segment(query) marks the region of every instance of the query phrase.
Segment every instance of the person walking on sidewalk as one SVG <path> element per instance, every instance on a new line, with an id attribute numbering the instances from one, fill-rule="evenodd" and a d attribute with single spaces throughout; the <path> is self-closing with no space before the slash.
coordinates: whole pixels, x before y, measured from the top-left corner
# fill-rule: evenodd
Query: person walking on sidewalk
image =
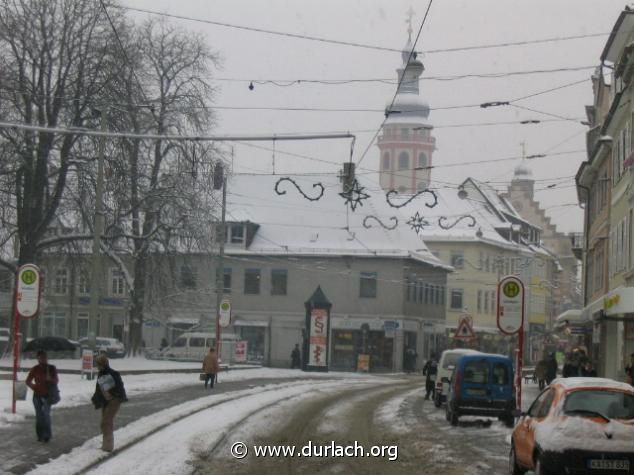
<path id="1" fill-rule="evenodd" d="M 102 354 L 96 357 L 95 363 L 99 371 L 94 396 L 93 394 L 92 401 L 96 409 L 101 409 L 101 418 L 102 444 L 101 449 L 107 452 L 111 452 L 114 448 L 114 419 L 122 403 L 128 401 L 123 382 L 119 373 L 109 366 L 109 361 L 106 355 Z"/>
<path id="2" fill-rule="evenodd" d="M 203 361 L 203 371 L 206 375 L 205 382 L 204 382 L 206 390 L 209 384 L 210 389 L 213 389 L 216 376 L 219 371 L 219 366 L 218 359 L 215 352 L 215 348 L 211 347 L 208 354 L 205 357 Z"/>
<path id="3" fill-rule="evenodd" d="M 299 344 L 296 344 L 294 348 L 291 353 L 291 369 L 300 369 L 301 367 L 301 360 Z"/>
<path id="4" fill-rule="evenodd" d="M 37 440 L 41 442 L 48 442 L 52 436 L 51 418 L 50 417 L 51 405 L 49 401 L 49 386 L 52 384 L 58 384 L 58 378 L 56 366 L 48 364 L 47 355 L 45 351 L 41 350 L 37 352 L 38 364 L 31 369 L 28 374 L 25 382 L 27 386 L 33 390 L 33 400 L 36 416 L 36 427 Z"/>
<path id="5" fill-rule="evenodd" d="M 426 363 L 423 368 L 423 373 L 426 377 L 426 382 L 425 386 L 426 390 L 425 400 L 429 400 L 430 396 L 434 396 L 435 387 L 435 383 L 438 367 L 438 363 L 436 358 L 435 353 L 432 353 L 430 359 Z"/>

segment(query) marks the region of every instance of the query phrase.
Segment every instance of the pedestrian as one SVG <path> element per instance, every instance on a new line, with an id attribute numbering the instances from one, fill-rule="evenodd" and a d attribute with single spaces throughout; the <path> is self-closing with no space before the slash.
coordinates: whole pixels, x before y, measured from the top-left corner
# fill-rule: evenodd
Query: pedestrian
<path id="1" fill-rule="evenodd" d="M 436 376 L 438 367 L 438 362 L 437 362 L 435 353 L 432 353 L 429 360 L 425 364 L 423 368 L 423 373 L 426 377 L 426 385 L 425 383 L 426 392 L 425 399 L 429 401 L 430 395 L 434 394 Z"/>
<path id="2" fill-rule="evenodd" d="M 535 368 L 535 378 L 537 379 L 540 391 L 543 390 L 546 384 L 547 375 L 548 363 L 546 359 L 541 359 L 537 364 Z"/>
<path id="3" fill-rule="evenodd" d="M 416 362 L 418 355 L 415 349 L 410 347 L 406 349 L 405 355 L 404 368 L 406 372 L 414 372 L 416 369 Z"/>
<path id="4" fill-rule="evenodd" d="M 585 377 L 597 377 L 597 373 L 595 369 L 592 366 L 591 362 L 587 361 L 581 370 L 581 375 Z"/>
<path id="5" fill-rule="evenodd" d="M 553 380 L 557 378 L 558 364 L 555 355 L 552 351 L 547 359 L 546 378 L 546 385 L 550 385 Z"/>
<path id="6" fill-rule="evenodd" d="M 49 400 L 49 386 L 52 384 L 58 385 L 58 378 L 56 366 L 48 364 L 47 353 L 41 349 L 37 353 L 38 364 L 29 370 L 26 380 L 26 385 L 33 390 L 33 403 L 36 415 L 36 423 L 35 427 L 38 441 L 43 442 L 49 442 L 52 436 L 51 417 L 50 419 L 51 404 Z"/>
<path id="7" fill-rule="evenodd" d="M 574 377 L 579 376 L 579 368 L 577 364 L 576 360 L 573 359 L 573 355 L 569 353 L 566 357 L 562 371 L 563 378 Z"/>
<path id="8" fill-rule="evenodd" d="M 203 372 L 206 375 L 204 385 L 205 389 L 207 389 L 209 383 L 209 388 L 213 389 L 216 378 L 219 371 L 219 366 L 218 359 L 215 352 L 215 348 L 211 347 L 208 353 L 205 357 L 203 361 Z"/>
<path id="9" fill-rule="evenodd" d="M 108 357 L 104 354 L 100 354 L 95 358 L 95 363 L 99 371 L 94 396 L 93 394 L 92 401 L 96 409 L 101 409 L 101 421 L 100 426 L 102 434 L 102 443 L 101 450 L 108 452 L 112 452 L 114 448 L 114 418 L 120 408 L 121 403 L 126 402 L 127 398 L 123 382 L 119 373 L 110 367 Z"/>
<path id="10" fill-rule="evenodd" d="M 299 344 L 296 344 L 294 348 L 291 353 L 291 369 L 299 369 L 301 366 L 301 360 Z"/>
<path id="11" fill-rule="evenodd" d="M 162 338 L 160 345 L 160 349 L 161 351 L 165 348 L 169 346 L 168 342 L 166 338 Z"/>
<path id="12" fill-rule="evenodd" d="M 634 386 L 634 354 L 633 352 L 630 356 L 630 363 L 626 366 L 625 370 L 626 380 L 630 385 Z"/>

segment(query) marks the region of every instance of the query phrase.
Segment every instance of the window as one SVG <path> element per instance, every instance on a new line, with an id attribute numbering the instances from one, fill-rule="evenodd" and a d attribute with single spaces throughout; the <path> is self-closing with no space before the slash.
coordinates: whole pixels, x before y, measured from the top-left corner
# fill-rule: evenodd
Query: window
<path id="1" fill-rule="evenodd" d="M 111 296 L 121 296 L 125 295 L 125 281 L 123 272 L 119 269 L 111 269 Z"/>
<path id="2" fill-rule="evenodd" d="M 88 332 L 89 314 L 87 313 L 78 313 L 77 318 L 77 338 L 83 338 L 88 336 Z"/>
<path id="3" fill-rule="evenodd" d="M 57 269 L 55 274 L 54 289 L 54 293 L 60 295 L 66 295 L 68 288 L 68 269 Z"/>
<path id="4" fill-rule="evenodd" d="M 532 404 L 528 411 L 528 415 L 532 417 L 544 417 L 547 415 L 555 395 L 555 391 L 552 389 L 547 389 L 538 396 L 538 397 Z"/>
<path id="5" fill-rule="evenodd" d="M 185 264 L 181 266 L 180 277 L 180 284 L 181 288 L 191 289 L 195 289 L 197 286 L 197 268 L 193 266 Z"/>
<path id="6" fill-rule="evenodd" d="M 224 268 L 223 277 L 223 289 L 224 293 L 231 293 L 232 281 L 232 269 L 230 268 Z"/>
<path id="7" fill-rule="evenodd" d="M 429 297 L 430 291 L 430 287 L 429 285 L 425 283 L 423 289 L 423 303 L 426 304 L 430 303 L 430 295 Z"/>
<path id="8" fill-rule="evenodd" d="M 390 157 L 389 153 L 386 152 L 383 156 L 382 167 L 384 170 L 388 170 L 391 168 L 390 165 Z"/>
<path id="9" fill-rule="evenodd" d="M 489 363 L 486 361 L 474 361 L 467 363 L 464 367 L 464 383 L 481 384 L 487 384 L 489 381 Z"/>
<path id="10" fill-rule="evenodd" d="M 418 183 L 417 188 L 418 191 L 421 191 L 426 189 L 428 185 L 427 181 L 422 181 Z"/>
<path id="11" fill-rule="evenodd" d="M 41 336 L 65 336 L 66 324 L 66 314 L 63 312 L 48 312 L 43 315 L 42 321 Z"/>
<path id="12" fill-rule="evenodd" d="M 244 241 L 244 228 L 243 224 L 239 223 L 241 224 L 235 224 L 231 225 L 230 230 L 231 235 L 230 238 L 230 242 L 233 243 L 243 243 Z"/>
<path id="13" fill-rule="evenodd" d="M 509 375 L 508 366 L 503 363 L 495 363 L 493 366 L 493 384 L 501 385 L 505 385 L 509 383 Z"/>
<path id="14" fill-rule="evenodd" d="M 399 154 L 398 161 L 398 166 L 399 170 L 405 170 L 410 168 L 409 161 L 409 153 L 404 151 Z"/>
<path id="15" fill-rule="evenodd" d="M 360 298 L 376 298 L 377 294 L 377 272 L 361 272 L 360 277 Z"/>
<path id="16" fill-rule="evenodd" d="M 271 274 L 271 295 L 287 295 L 287 287 L 288 273 L 286 269 L 272 269 Z"/>
<path id="17" fill-rule="evenodd" d="M 85 295 L 90 293 L 90 280 L 88 271 L 85 269 L 80 269 L 78 279 L 78 293 Z"/>
<path id="18" fill-rule="evenodd" d="M 483 295 L 481 294 L 484 293 L 480 290 L 478 290 L 477 293 L 477 311 L 478 313 L 482 313 L 482 304 L 483 300 L 482 299 Z"/>
<path id="19" fill-rule="evenodd" d="M 427 167 L 428 163 L 427 159 L 427 155 L 424 153 L 420 153 L 418 157 L 418 167 L 423 168 Z"/>
<path id="20" fill-rule="evenodd" d="M 489 293 L 488 291 L 484 293 L 484 305 L 483 310 L 484 308 L 484 313 L 489 313 Z"/>
<path id="21" fill-rule="evenodd" d="M 614 391 L 579 390 L 573 392 L 568 395 L 564 404 L 564 413 L 568 415 L 587 415 L 586 411 L 595 411 L 609 418 L 624 419 L 630 419 L 634 418 L 634 396 L 622 392 Z"/>
<path id="22" fill-rule="evenodd" d="M 418 280 L 416 284 L 416 300 L 419 304 L 423 302 L 423 284 L 421 280 Z"/>
<path id="23" fill-rule="evenodd" d="M 452 289 L 451 292 L 451 309 L 457 309 L 462 310 L 463 306 L 463 289 Z"/>
<path id="24" fill-rule="evenodd" d="M 485 272 L 490 272 L 490 260 L 488 255 L 487 255 L 484 262 L 484 268 Z"/>
<path id="25" fill-rule="evenodd" d="M 451 266 L 452 266 L 457 269 L 464 269 L 464 255 L 462 251 L 452 251 L 451 254 Z"/>
<path id="26" fill-rule="evenodd" d="M 244 280 L 244 294 L 251 294 L 255 295 L 260 293 L 260 286 L 261 276 L 260 269 L 245 269 Z"/>
<path id="27" fill-rule="evenodd" d="M 189 346 L 192 347 L 203 348 L 205 345 L 205 338 L 203 337 L 191 337 L 189 340 Z"/>
<path id="28" fill-rule="evenodd" d="M 490 302 L 491 314 L 495 314 L 496 310 L 496 304 L 497 306 L 496 297 L 496 293 L 495 291 L 491 291 L 490 294 Z"/>

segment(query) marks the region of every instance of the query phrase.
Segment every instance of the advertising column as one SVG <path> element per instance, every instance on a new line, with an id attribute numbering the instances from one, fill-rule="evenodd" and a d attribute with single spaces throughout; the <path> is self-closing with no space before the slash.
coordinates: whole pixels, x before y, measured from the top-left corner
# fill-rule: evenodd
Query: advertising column
<path id="1" fill-rule="evenodd" d="M 305 304 L 306 312 L 306 320 L 305 335 L 303 349 L 302 368 L 306 371 L 317 371 L 328 372 L 329 361 L 330 309 L 332 305 L 328 300 L 319 286 L 310 298 Z"/>

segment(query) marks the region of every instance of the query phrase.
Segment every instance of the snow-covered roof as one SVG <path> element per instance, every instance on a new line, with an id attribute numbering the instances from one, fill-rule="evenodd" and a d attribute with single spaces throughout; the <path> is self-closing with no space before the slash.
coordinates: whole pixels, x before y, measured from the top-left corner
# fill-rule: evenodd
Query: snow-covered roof
<path id="1" fill-rule="evenodd" d="M 353 213 L 345 203 L 345 199 L 339 195 L 344 189 L 336 175 L 242 175 L 231 177 L 227 186 L 227 221 L 256 223 L 258 227 L 252 240 L 247 248 L 227 247 L 226 254 L 236 254 L 330 256 L 349 255 L 371 257 L 410 258 L 449 270 L 452 269 L 434 256 L 423 241 L 406 223 L 408 218 L 387 203 L 384 190 L 364 176 L 356 176 L 368 197 L 359 204 Z M 282 180 L 278 186 L 279 195 L 275 190 L 277 181 L 286 178 L 292 178 L 306 195 L 312 198 L 319 196 L 321 188 L 315 184 L 319 183 L 324 186 L 323 197 L 314 201 L 306 200 L 289 180 Z M 384 229 L 371 215 L 389 226 L 398 225 L 392 230 Z"/>
<path id="2" fill-rule="evenodd" d="M 551 384 L 556 384 L 560 385 L 567 390 L 596 387 L 609 388 L 628 391 L 634 394 L 634 389 L 631 385 L 627 383 L 605 378 L 587 377 L 571 377 L 567 378 L 559 378 L 553 381 Z"/>

